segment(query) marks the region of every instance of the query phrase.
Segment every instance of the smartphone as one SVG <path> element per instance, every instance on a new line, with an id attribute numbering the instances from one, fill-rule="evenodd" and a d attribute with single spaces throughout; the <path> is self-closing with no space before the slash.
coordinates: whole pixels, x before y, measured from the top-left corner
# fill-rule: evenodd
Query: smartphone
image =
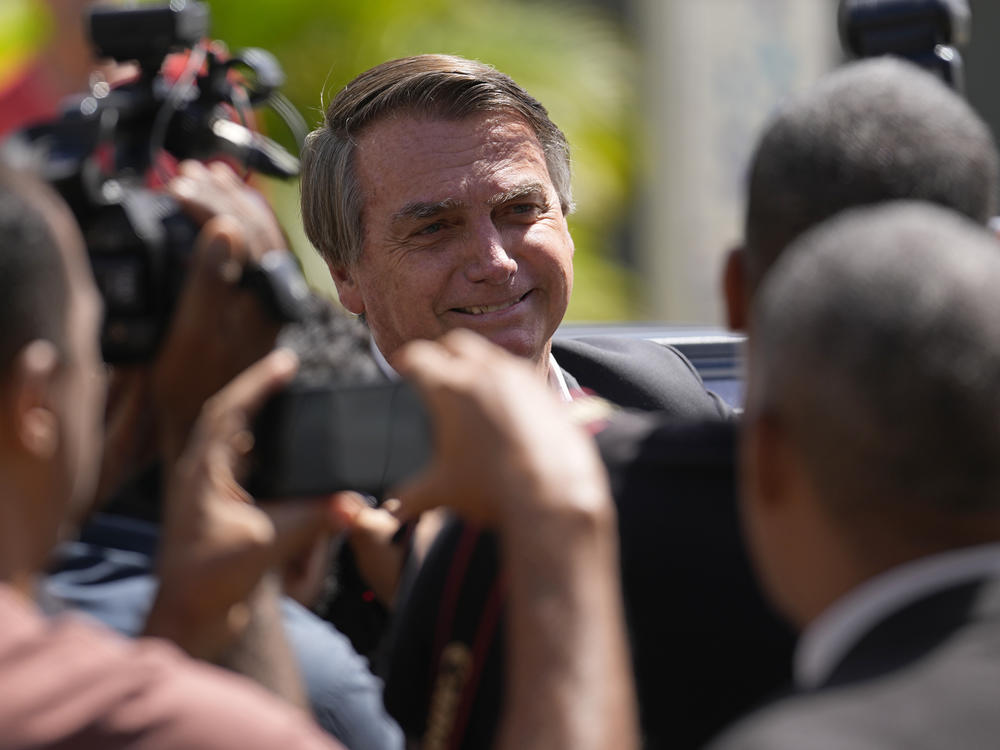
<path id="1" fill-rule="evenodd" d="M 417 473 L 428 463 L 431 453 L 431 427 L 429 417 L 415 388 L 404 381 L 352 386 L 306 386 L 293 384 L 277 394 L 265 404 L 254 423 L 254 446 L 246 489 L 255 497 L 264 499 L 320 495 L 342 490 L 353 490 L 382 500 L 387 491 Z"/>

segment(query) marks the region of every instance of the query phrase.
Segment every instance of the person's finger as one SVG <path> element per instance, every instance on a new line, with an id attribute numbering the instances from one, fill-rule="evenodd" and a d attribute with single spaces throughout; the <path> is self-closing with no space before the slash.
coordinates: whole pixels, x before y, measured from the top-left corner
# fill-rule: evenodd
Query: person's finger
<path id="1" fill-rule="evenodd" d="M 219 291 L 219 284 L 231 285 L 239 281 L 242 274 L 246 254 L 240 247 L 243 243 L 243 230 L 233 218 L 228 216 L 217 216 L 207 220 L 197 238 L 188 280 L 185 285 L 185 292 L 192 295 L 197 295 L 200 300 L 208 304 L 218 304 L 216 297 Z"/>
<path id="2" fill-rule="evenodd" d="M 425 340 L 417 340 L 404 345 L 397 354 L 395 364 L 400 375 L 413 383 L 424 398 L 433 413 L 437 400 L 436 392 L 459 377 L 460 373 L 456 366 L 455 358 L 452 353 L 438 342 Z"/>
<path id="3" fill-rule="evenodd" d="M 184 159 L 178 165 L 178 173 L 182 176 L 192 179 L 205 179 L 209 173 L 208 167 L 201 161 L 194 159 Z"/>
<path id="4" fill-rule="evenodd" d="M 275 560 L 281 562 L 294 558 L 315 541 L 318 536 L 325 534 L 335 534 L 352 530 L 357 516 L 357 503 L 364 504 L 360 497 L 351 492 L 340 492 L 327 497 L 272 500 L 262 502 L 258 505 L 270 518 L 275 530 L 274 547 Z"/>
<path id="5" fill-rule="evenodd" d="M 220 162 L 214 162 L 208 166 L 195 162 L 182 162 L 179 168 L 179 176 L 168 184 L 167 189 L 180 203 L 185 212 L 198 224 L 205 224 L 215 216 L 233 216 L 245 231 L 242 243 L 249 257 L 257 259 L 267 250 L 285 247 L 287 243 L 272 209 L 264 197 L 257 191 L 246 185 L 228 165 Z"/>
<path id="6" fill-rule="evenodd" d="M 440 494 L 434 491 L 438 484 L 436 480 L 436 473 L 433 469 L 392 490 L 394 495 L 399 501 L 390 511 L 400 523 L 404 523 L 415 520 L 424 512 L 440 506 Z"/>
<path id="7" fill-rule="evenodd" d="M 234 171 L 230 165 L 220 161 L 216 161 L 210 163 L 207 167 L 209 173 L 219 184 L 228 186 L 237 189 L 241 189 L 245 186 L 238 174 Z"/>
<path id="8" fill-rule="evenodd" d="M 442 336 L 438 341 L 439 345 L 452 356 L 477 362 L 482 362 L 495 355 L 499 348 L 484 337 L 466 329 L 455 329 Z"/>
<path id="9" fill-rule="evenodd" d="M 198 224 L 203 224 L 214 216 L 221 215 L 240 215 L 240 210 L 233 196 L 237 196 L 245 189 L 235 176 L 228 177 L 224 171 L 209 168 L 199 162 L 189 160 L 180 163 L 177 176 L 166 185 L 167 192 L 179 202 L 187 214 Z M 227 169 L 226 165 L 218 165 Z"/>
<path id="10" fill-rule="evenodd" d="M 353 520 L 351 530 L 354 536 L 365 536 L 369 538 L 388 542 L 399 529 L 400 523 L 398 519 L 386 509 L 372 507 L 362 501 L 362 507 L 358 508 Z"/>
<path id="11" fill-rule="evenodd" d="M 472 332 L 459 329 L 446 334 L 436 341 L 419 340 L 403 345 L 396 357 L 396 369 L 404 377 L 412 381 L 428 400 L 436 400 L 438 391 L 444 388 L 468 392 L 479 382 L 497 356 L 499 349 L 484 338 Z"/>
<path id="12" fill-rule="evenodd" d="M 218 194 L 209 187 L 210 174 L 204 165 L 194 160 L 184 160 L 178 166 L 178 175 L 167 183 L 165 191 L 180 203 L 181 207 L 197 224 L 201 225 L 220 213 L 219 207 Z"/>

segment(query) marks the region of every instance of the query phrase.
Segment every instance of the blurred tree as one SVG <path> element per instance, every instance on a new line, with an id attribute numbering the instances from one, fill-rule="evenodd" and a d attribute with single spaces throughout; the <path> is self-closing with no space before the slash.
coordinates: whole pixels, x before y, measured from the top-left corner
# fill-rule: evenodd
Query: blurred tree
<path id="1" fill-rule="evenodd" d="M 456 54 L 482 60 L 507 73 L 541 101 L 569 138 L 573 155 L 576 210 L 570 221 L 576 247 L 576 285 L 568 317 L 579 321 L 631 318 L 633 293 L 629 273 L 616 261 L 613 242 L 631 195 L 636 107 L 636 60 L 622 30 L 604 14 L 586 4 L 535 0 L 446 0 L 357 2 L 353 0 L 286 0 L 276 4 L 265 0 L 211 0 L 212 36 L 225 40 L 231 47 L 260 46 L 276 54 L 289 79 L 283 90 L 313 127 L 322 119 L 323 103 L 358 73 L 387 59 L 428 52 Z M 291 234 L 313 284 L 331 290 L 327 272 L 299 230 Z M 271 193 L 288 229 L 299 227 L 296 190 L 275 184 Z M 280 124 L 270 120 L 270 134 L 291 143 Z"/>

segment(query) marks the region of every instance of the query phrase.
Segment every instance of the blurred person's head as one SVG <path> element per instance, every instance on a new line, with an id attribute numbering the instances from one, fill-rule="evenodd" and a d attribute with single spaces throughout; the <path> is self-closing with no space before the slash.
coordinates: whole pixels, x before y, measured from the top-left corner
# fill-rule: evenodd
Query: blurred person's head
<path id="1" fill-rule="evenodd" d="M 950 208 L 984 225 L 995 212 L 998 190 L 998 151 L 988 128 L 966 101 L 934 76 L 905 61 L 884 56 L 849 64 L 824 77 L 818 84 L 781 107 L 764 130 L 751 160 L 743 247 L 732 252 L 727 263 L 725 285 L 730 327 L 744 329 L 752 295 L 774 262 L 799 234 L 844 209 L 894 200 L 923 200 Z"/>
<path id="2" fill-rule="evenodd" d="M 309 136 L 302 158 L 302 212 L 306 233 L 327 262 L 344 308 L 365 318 L 378 348 L 390 361 L 397 347 L 412 339 L 435 338 L 454 328 L 471 328 L 511 351 L 547 367 L 550 338 L 564 315 L 572 287 L 572 243 L 565 221 L 571 207 L 569 149 L 564 135 L 549 118 L 545 108 L 508 77 L 484 63 L 443 55 L 425 55 L 385 62 L 359 75 L 336 95 L 328 107 L 323 124 Z"/>
<path id="3" fill-rule="evenodd" d="M 104 398 L 104 374 L 98 346 L 101 304 L 85 254 L 83 240 L 70 211 L 48 187 L 23 174 L 0 168 L 0 429 L 0 485 L 3 498 L 3 528 L 10 530 L 3 543 L 33 565 L 40 565 L 65 518 L 75 521 L 93 492 L 99 460 Z"/>
<path id="4" fill-rule="evenodd" d="M 748 536 L 765 583 L 781 608 L 801 625 L 809 621 L 834 599 L 869 576 L 912 558 L 1000 538 L 1000 299 L 1000 244 L 989 231 L 950 211 L 924 203 L 905 202 L 848 211 L 796 239 L 764 280 L 753 305 L 742 477 Z"/>

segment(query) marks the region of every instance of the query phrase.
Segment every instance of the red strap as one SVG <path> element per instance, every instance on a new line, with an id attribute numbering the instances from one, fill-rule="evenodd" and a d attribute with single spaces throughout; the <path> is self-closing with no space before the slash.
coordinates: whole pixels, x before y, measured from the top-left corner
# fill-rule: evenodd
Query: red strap
<path id="1" fill-rule="evenodd" d="M 459 594 L 471 556 L 480 533 L 474 526 L 466 525 L 463 529 L 442 595 L 441 605 L 438 612 L 437 627 L 434 648 L 431 654 L 432 658 L 430 674 L 430 695 L 434 695 L 437 671 L 443 650 L 449 638 L 452 628 Z"/>
<path id="2" fill-rule="evenodd" d="M 506 576 L 499 574 L 493 584 L 490 595 L 484 609 L 473 647 L 473 656 L 472 667 L 462 690 L 462 698 L 455 719 L 450 737 L 449 748 L 457 748 L 460 744 L 470 717 L 476 691 L 490 646 L 493 642 L 494 636 L 506 596 Z"/>

